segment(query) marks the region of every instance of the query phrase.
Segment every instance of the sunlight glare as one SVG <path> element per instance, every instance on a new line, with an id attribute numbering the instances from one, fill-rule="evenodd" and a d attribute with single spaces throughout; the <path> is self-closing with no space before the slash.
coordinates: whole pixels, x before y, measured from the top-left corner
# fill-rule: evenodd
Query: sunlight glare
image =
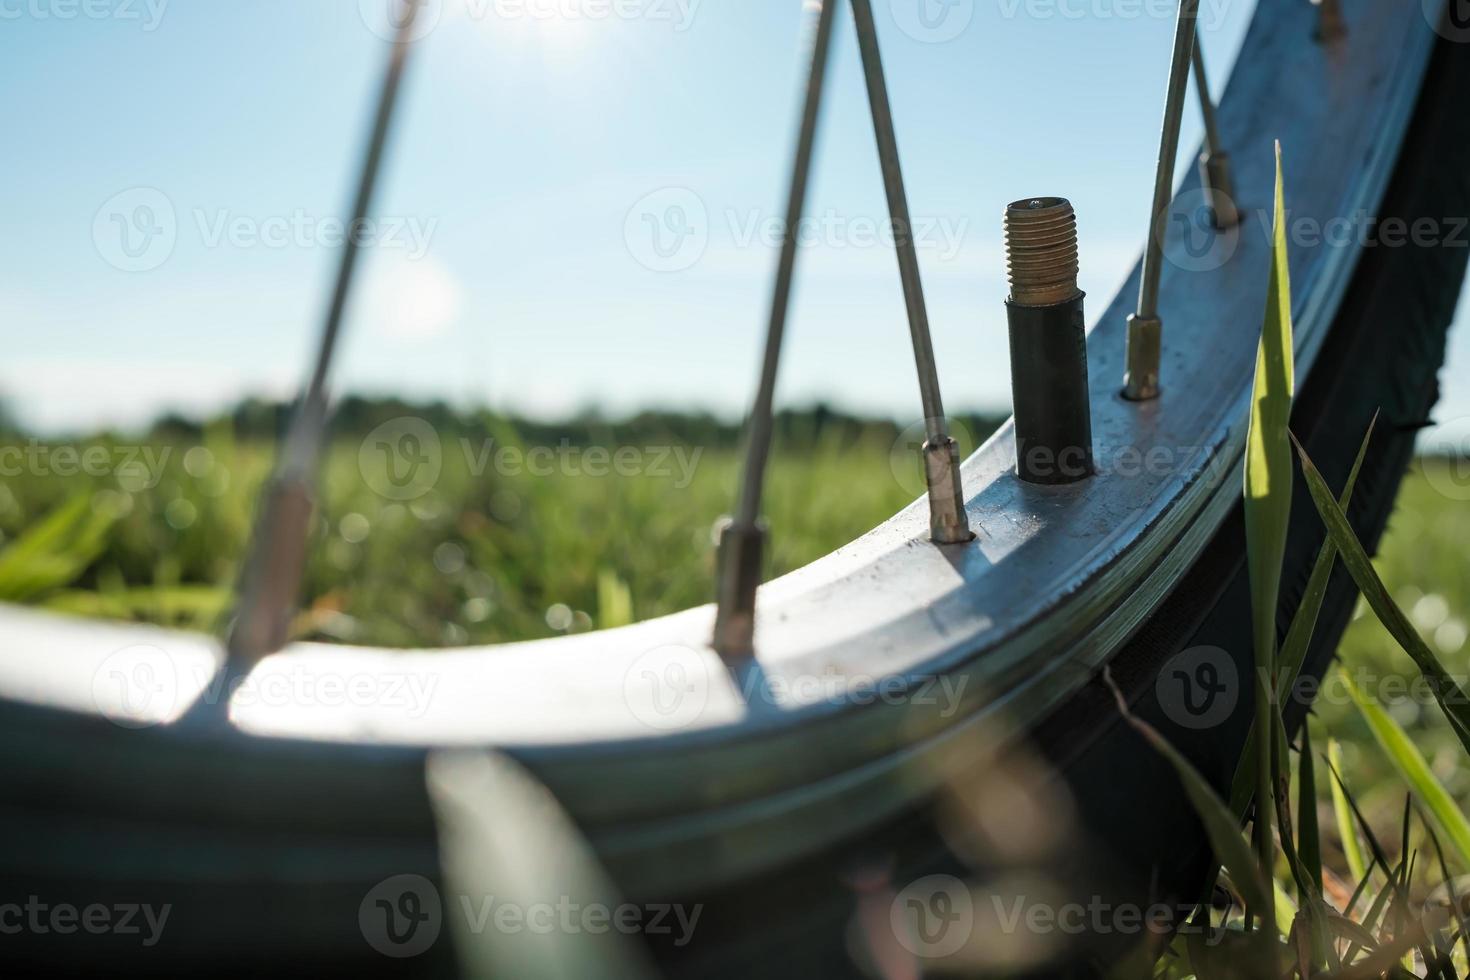
<path id="1" fill-rule="evenodd" d="M 583 0 L 444 0 L 446 21 L 466 25 L 521 44 L 535 45 L 543 49 L 554 50 L 578 49 L 589 43 L 597 29 L 610 27 L 613 5 Z"/>

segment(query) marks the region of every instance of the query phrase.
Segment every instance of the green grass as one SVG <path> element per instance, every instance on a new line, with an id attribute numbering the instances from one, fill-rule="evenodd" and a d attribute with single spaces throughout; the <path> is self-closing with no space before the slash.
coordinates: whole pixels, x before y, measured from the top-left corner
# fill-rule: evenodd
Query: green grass
<path id="1" fill-rule="evenodd" d="M 529 639 L 653 617 L 710 601 L 713 591 L 712 525 L 731 505 L 739 457 L 731 448 L 703 451 L 688 478 L 674 462 L 641 476 L 501 473 L 492 466 L 479 476 L 455 438 L 445 439 L 442 473 L 431 490 L 412 500 L 389 500 L 368 486 L 359 467 L 357 440 L 334 444 L 325 464 L 323 500 L 306 576 L 299 636 L 395 646 L 447 645 Z M 8 478 L 0 488 L 0 550 L 60 509 L 82 505 L 97 520 L 113 519 L 105 544 L 60 583 L 7 597 L 86 614 L 211 629 L 225 611 L 249 530 L 253 501 L 270 463 L 271 447 L 259 441 L 236 443 L 216 427 L 201 443 L 153 444 L 155 458 L 164 460 L 156 486 L 142 474 L 67 475 L 39 472 Z M 769 550 L 769 573 L 780 575 L 867 531 L 913 499 L 918 476 L 900 482 L 890 465 L 891 434 L 877 429 L 856 438 L 818 438 L 802 453 L 777 452 L 767 481 L 767 517 L 774 529 Z"/>
<path id="2" fill-rule="evenodd" d="M 1470 619 L 1470 508 L 1465 502 L 1447 498 L 1434 487 L 1448 482 L 1426 479 L 1425 469 L 1446 466 L 1443 461 L 1427 460 L 1415 464 L 1403 484 L 1393 516 L 1374 563 L 1396 601 L 1450 672 L 1463 682 L 1470 670 L 1470 645 L 1465 641 Z M 1403 790 L 1359 713 L 1346 699 L 1335 697 L 1319 701 L 1315 710 L 1324 727 L 1342 740 L 1345 774 L 1352 773 L 1360 804 L 1389 827 L 1397 822 Z M 1435 773 L 1464 808 L 1470 801 L 1470 769 L 1464 765 L 1464 752 L 1444 716 L 1430 700 L 1394 697 L 1388 710 L 1409 733 Z M 1408 683 L 1418 676 L 1418 670 L 1361 599 L 1339 648 L 1339 658 L 1381 686 Z"/>

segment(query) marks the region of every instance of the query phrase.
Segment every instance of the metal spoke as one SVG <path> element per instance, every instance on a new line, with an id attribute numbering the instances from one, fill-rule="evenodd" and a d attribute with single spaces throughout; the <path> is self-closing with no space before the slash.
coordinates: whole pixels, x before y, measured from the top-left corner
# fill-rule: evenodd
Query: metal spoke
<path id="1" fill-rule="evenodd" d="M 930 509 L 931 540 L 943 544 L 965 542 L 972 538 L 963 501 L 957 444 L 948 434 L 913 233 L 900 162 L 900 157 L 870 0 L 851 0 L 856 30 L 880 160 L 919 381 L 926 436 L 923 454 Z"/>
<path id="2" fill-rule="evenodd" d="M 1221 151 L 1215 107 L 1211 97 L 1202 50 L 1202 44 L 1197 34 L 1193 48 L 1192 61 L 1197 92 L 1200 100 L 1204 131 L 1205 149 L 1207 153 L 1216 153 Z"/>
<path id="3" fill-rule="evenodd" d="M 262 496 L 238 592 L 235 616 L 227 641 L 228 669 L 245 669 L 282 647 L 287 639 L 305 560 L 307 537 L 314 508 L 315 484 L 327 414 L 326 386 L 359 256 L 362 230 L 369 216 L 413 37 L 413 28 L 424 0 L 405 0 L 384 77 L 352 207 L 352 217 L 322 330 L 316 360 L 291 422 L 277 467 Z"/>
<path id="4" fill-rule="evenodd" d="M 1128 319 L 1127 359 L 1124 394 L 1129 400 L 1142 401 L 1156 398 L 1159 392 L 1162 323 L 1158 315 L 1157 305 L 1167 218 L 1172 198 L 1175 159 L 1177 155 L 1183 106 L 1195 43 L 1198 0 L 1181 0 L 1172 56 L 1156 172 L 1149 232 L 1145 247 L 1137 312 Z"/>
<path id="5" fill-rule="evenodd" d="M 798 248 L 799 225 L 803 215 L 836 7 L 834 0 L 824 0 L 819 5 L 807 83 L 790 180 L 782 246 L 776 274 L 759 383 L 748 423 L 746 456 L 735 516 L 720 532 L 717 578 L 717 614 L 713 640 L 713 647 L 725 657 L 749 656 L 753 644 L 755 592 L 759 583 L 765 531 L 760 521 L 760 499 L 772 436 L 774 391 Z"/>

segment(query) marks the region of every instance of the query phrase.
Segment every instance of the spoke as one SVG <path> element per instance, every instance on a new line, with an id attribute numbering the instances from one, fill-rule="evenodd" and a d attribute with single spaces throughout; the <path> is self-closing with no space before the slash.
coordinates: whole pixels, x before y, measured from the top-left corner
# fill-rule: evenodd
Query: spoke
<path id="1" fill-rule="evenodd" d="M 923 452 L 930 509 L 931 538 L 937 543 L 959 543 L 972 539 L 964 506 L 957 446 L 947 431 L 913 231 L 902 174 L 898 146 L 870 0 L 851 0 L 855 24 L 880 160 L 918 376 L 927 437 Z"/>
<path id="2" fill-rule="evenodd" d="M 778 264 L 759 383 L 748 425 L 746 457 L 735 517 L 721 532 L 717 589 L 717 617 L 712 645 L 724 656 L 747 656 L 752 651 L 755 591 L 759 583 L 764 534 L 760 519 L 761 492 L 772 438 L 774 391 L 798 248 L 799 225 L 803 215 L 833 26 L 835 0 L 819 2 L 808 77 L 788 191 L 783 240 Z"/>
<path id="3" fill-rule="evenodd" d="M 1196 33 L 1192 59 L 1195 82 L 1200 102 L 1205 134 L 1205 151 L 1212 154 L 1223 150 L 1220 142 L 1214 103 L 1211 97 L 1202 50 L 1202 43 Z"/>
<path id="4" fill-rule="evenodd" d="M 1148 236 L 1146 240 L 1137 313 L 1128 322 L 1127 373 L 1125 377 L 1125 397 L 1137 401 L 1150 400 L 1158 396 L 1162 325 L 1157 308 L 1167 218 L 1172 198 L 1175 159 L 1177 155 L 1183 107 L 1196 35 L 1196 21 L 1199 0 L 1181 0 L 1170 69 Z"/>
<path id="5" fill-rule="evenodd" d="M 352 209 L 352 217 L 321 334 L 316 361 L 301 394 L 274 474 L 264 490 L 248 551 L 227 646 L 229 669 L 244 669 L 281 648 L 287 640 L 306 555 L 307 538 L 314 507 L 314 489 L 328 411 L 327 381 L 359 257 L 362 231 L 370 212 L 413 37 L 412 31 L 423 0 L 404 0 L 363 159 Z"/>

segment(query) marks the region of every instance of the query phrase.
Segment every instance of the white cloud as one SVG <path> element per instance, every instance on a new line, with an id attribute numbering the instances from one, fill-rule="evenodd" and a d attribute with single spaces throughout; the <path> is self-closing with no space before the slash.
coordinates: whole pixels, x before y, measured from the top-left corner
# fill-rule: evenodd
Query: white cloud
<path id="1" fill-rule="evenodd" d="M 45 432 L 94 431 L 106 428 L 136 428 L 145 426 L 165 411 L 176 411 L 200 417 L 217 411 L 250 394 L 281 398 L 290 397 L 296 384 L 282 368 L 267 374 L 244 374 L 237 365 L 180 361 L 127 362 L 66 357 L 39 357 L 8 360 L 0 368 L 0 394 L 21 423 Z"/>

